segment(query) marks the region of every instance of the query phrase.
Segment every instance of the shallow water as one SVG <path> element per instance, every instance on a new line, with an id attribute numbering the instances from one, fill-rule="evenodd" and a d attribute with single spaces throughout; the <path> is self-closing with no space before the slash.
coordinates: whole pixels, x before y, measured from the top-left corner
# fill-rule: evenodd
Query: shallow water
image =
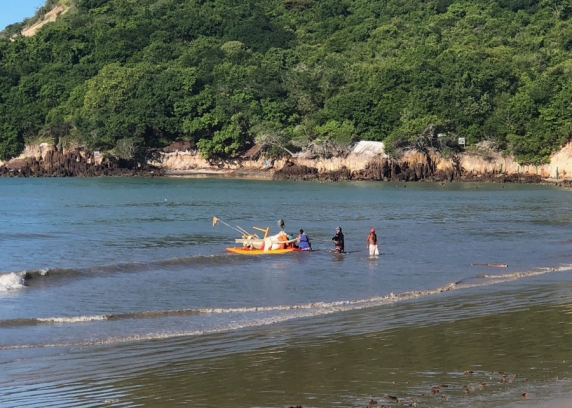
<path id="1" fill-rule="evenodd" d="M 351 183 L 328 184 L 206 179 L 104 179 L 0 179 L 0 406 L 140 406 L 157 407 L 178 405 L 283 407 L 288 405 L 358 407 L 374 399 L 385 405 L 507 407 L 515 403 L 540 404 L 572 394 L 570 346 L 572 254 L 570 232 L 572 192 L 549 187 L 527 185 Z M 317 252 L 264 256 L 243 256 L 226 253 L 239 233 L 223 224 L 211 225 L 214 215 L 235 228 L 271 227 L 271 233 L 278 233 L 277 219 L 285 219 L 288 233 L 304 227 Z M 370 259 L 364 244 L 370 227 L 378 229 L 381 257 Z M 333 254 L 330 240 L 338 224 L 345 230 L 347 255 Z M 471 263 L 504 263 L 508 268 L 473 267 Z"/>

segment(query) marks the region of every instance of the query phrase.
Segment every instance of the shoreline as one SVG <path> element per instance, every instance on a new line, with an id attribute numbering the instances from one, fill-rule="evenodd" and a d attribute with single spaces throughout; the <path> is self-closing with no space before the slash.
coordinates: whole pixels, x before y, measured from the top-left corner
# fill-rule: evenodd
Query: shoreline
<path id="1" fill-rule="evenodd" d="M 292 180 L 275 176 L 281 170 L 269 169 L 264 170 L 254 169 L 238 169 L 234 170 L 226 169 L 216 169 L 199 168 L 195 169 L 175 170 L 165 170 L 162 176 L 177 178 L 207 178 L 234 179 L 280 181 L 299 181 L 322 182 L 336 182 L 340 181 L 351 182 L 363 181 L 370 182 L 395 182 L 408 183 L 429 182 L 440 183 L 443 185 L 450 183 L 491 183 L 504 184 L 508 183 L 515 184 L 531 184 L 548 185 L 562 187 L 572 187 L 572 179 L 568 178 L 540 178 L 532 180 L 530 178 L 522 176 L 516 179 L 509 175 L 489 175 L 489 177 L 471 178 L 460 177 L 445 181 L 438 179 L 429 178 L 416 180 L 370 179 L 355 179 L 351 178 L 339 180 L 332 179 L 329 175 L 329 172 L 317 173 L 316 177 L 308 178 L 302 178 Z"/>
<path id="2" fill-rule="evenodd" d="M 547 185 L 566 188 L 572 188 L 572 178 L 555 178 L 527 177 L 521 176 L 492 174 L 479 175 L 479 177 L 457 177 L 444 179 L 439 177 L 430 177 L 413 180 L 400 178 L 396 179 L 368 178 L 339 177 L 338 172 L 312 172 L 304 175 L 288 176 L 280 175 L 281 170 L 272 169 L 222 169 L 202 168 L 178 170 L 165 170 L 161 168 L 155 168 L 147 170 L 118 169 L 114 171 L 99 171 L 88 174 L 80 174 L 76 175 L 67 173 L 56 175 L 21 174 L 19 170 L 8 172 L 0 173 L 0 178 L 42 178 L 65 177 L 150 177 L 231 179 L 278 181 L 302 181 L 323 183 L 324 182 L 383 182 L 416 183 L 431 182 L 443 185 L 453 183 L 486 183 L 509 184 L 530 184 Z"/>
<path id="3" fill-rule="evenodd" d="M 230 170 L 208 169 L 189 169 L 185 170 L 166 170 L 163 175 L 167 177 L 190 178 L 232 178 L 241 179 L 264 180 L 273 180 L 274 171 L 264 170 Z"/>
<path id="4" fill-rule="evenodd" d="M 393 159 L 384 155 L 358 152 L 342 157 L 316 158 L 291 157 L 270 159 L 245 157 L 223 160 L 208 160 L 191 151 L 163 152 L 157 161 L 142 163 L 94 155 L 81 149 L 57 150 L 54 146 L 42 145 L 28 146 L 26 151 L 18 158 L 0 164 L 0 177 L 100 177 L 104 176 L 145 177 L 212 178 L 289 181 L 340 182 L 362 181 L 409 182 L 435 182 L 443 184 L 453 182 L 542 184 L 572 188 L 572 149 L 564 149 L 549 167 L 543 168 L 516 165 L 508 159 L 502 158 L 488 160 L 474 155 L 466 155 L 457 160 L 411 150 L 398 159 Z"/>

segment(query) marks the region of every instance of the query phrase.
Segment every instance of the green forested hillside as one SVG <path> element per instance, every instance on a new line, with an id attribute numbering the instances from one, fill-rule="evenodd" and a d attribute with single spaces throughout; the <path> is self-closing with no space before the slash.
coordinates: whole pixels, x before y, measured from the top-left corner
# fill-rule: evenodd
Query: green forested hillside
<path id="1" fill-rule="evenodd" d="M 89 149 L 114 150 L 127 157 L 136 147 L 161 147 L 176 139 L 193 140 L 204 155 L 228 157 L 243 151 L 255 137 L 266 134 L 303 144 L 312 141 L 380 140 L 395 148 L 419 143 L 418 136 L 426 129 L 452 137 L 465 137 L 469 145 L 488 139 L 523 163 L 543 163 L 551 152 L 570 139 L 572 125 L 572 0 L 86 0 L 73 0 L 70 11 L 32 37 L 12 36 L 18 24 L 5 32 L 0 42 L 0 159 L 18 155 L 25 141 L 52 139 L 61 145 L 80 144 Z M 48 6 L 58 4 L 58 0 L 48 0 Z"/>

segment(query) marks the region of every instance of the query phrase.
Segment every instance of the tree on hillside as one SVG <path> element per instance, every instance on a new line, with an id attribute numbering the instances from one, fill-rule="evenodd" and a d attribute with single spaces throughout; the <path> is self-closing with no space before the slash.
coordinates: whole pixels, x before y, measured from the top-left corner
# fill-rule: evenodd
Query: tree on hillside
<path id="1" fill-rule="evenodd" d="M 570 139 L 572 118 L 569 106 L 572 38 L 572 3 L 568 0 L 401 1 L 331 0 L 317 2 L 301 0 L 216 0 L 198 1 L 176 0 L 77 0 L 67 13 L 39 30 L 33 37 L 12 37 L 14 30 L 5 31 L 0 43 L 0 139 L 5 157 L 17 153 L 24 142 L 52 138 L 93 149 L 113 149 L 128 157 L 128 146 L 147 148 L 161 147 L 176 139 L 192 140 L 206 157 L 231 157 L 245 151 L 255 139 L 271 141 L 280 150 L 314 146 L 341 153 L 355 140 L 378 140 L 400 149 L 417 147 L 432 124 L 437 133 L 464 137 L 471 146 L 487 139 L 524 163 L 545 162 L 552 152 Z M 57 2 L 49 0 L 42 12 Z"/>

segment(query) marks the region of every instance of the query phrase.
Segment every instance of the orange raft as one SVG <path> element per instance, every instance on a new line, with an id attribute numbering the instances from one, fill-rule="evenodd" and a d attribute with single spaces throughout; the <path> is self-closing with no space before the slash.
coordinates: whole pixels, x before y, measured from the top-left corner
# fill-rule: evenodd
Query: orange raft
<path id="1" fill-rule="evenodd" d="M 264 249 L 252 249 L 248 247 L 235 247 L 233 248 L 226 248 L 226 251 L 233 253 L 247 255 L 261 255 L 278 254 L 282 254 L 292 252 L 302 252 L 302 249 L 298 248 L 291 248 L 279 249 L 269 250 L 265 251 Z"/>

